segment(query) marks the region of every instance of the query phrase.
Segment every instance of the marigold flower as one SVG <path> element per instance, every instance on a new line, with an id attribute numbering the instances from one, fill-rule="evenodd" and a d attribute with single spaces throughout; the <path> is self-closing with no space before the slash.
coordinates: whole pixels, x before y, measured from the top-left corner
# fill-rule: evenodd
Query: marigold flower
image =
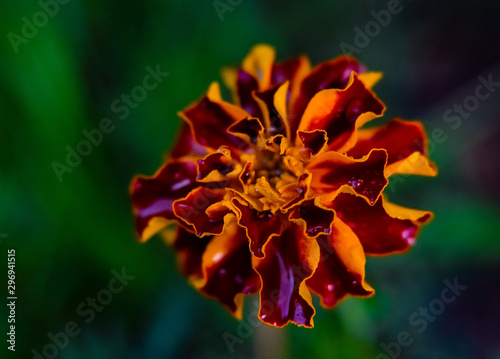
<path id="1" fill-rule="evenodd" d="M 383 193 L 390 176 L 397 174 L 437 175 L 436 167 L 428 158 L 426 135 L 420 122 L 395 119 L 382 126 L 362 128 L 368 122 L 383 115 L 385 106 L 370 89 L 381 77 L 380 73 L 369 72 L 352 57 L 342 56 L 312 68 L 306 56 L 275 64 L 275 50 L 268 45 L 256 45 L 239 68 L 223 69 L 223 79 L 234 95 L 234 104 L 222 99 L 218 83 L 212 83 L 204 96 L 179 114 L 184 121 L 177 141 L 164 165 L 151 177 L 136 176 L 130 186 L 138 235 L 143 242 L 160 231 L 177 252 L 180 268 L 194 286 L 205 295 L 216 298 L 237 318 L 241 318 L 244 296 L 260 292 L 260 319 L 267 324 L 281 327 L 290 322 L 312 328 L 315 310 L 312 304 L 311 291 L 319 296 L 324 307 L 332 307 L 348 295 L 370 297 L 375 291 L 365 280 L 365 255 L 377 256 L 403 252 L 414 244 L 419 228 L 432 217 L 432 213 L 401 207 L 389 202 Z M 170 223 L 178 223 L 173 231 Z"/>

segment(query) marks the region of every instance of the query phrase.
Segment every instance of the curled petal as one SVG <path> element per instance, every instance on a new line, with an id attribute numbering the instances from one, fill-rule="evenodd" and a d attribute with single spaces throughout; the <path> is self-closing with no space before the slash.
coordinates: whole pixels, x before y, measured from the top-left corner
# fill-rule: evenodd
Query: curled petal
<path id="1" fill-rule="evenodd" d="M 327 202 L 335 198 L 342 186 L 346 186 L 350 187 L 350 191 L 364 197 L 371 204 L 375 203 L 381 194 L 388 182 L 384 175 L 384 169 L 387 158 L 387 153 L 383 150 L 372 150 L 368 155 L 359 160 L 356 160 L 333 151 L 326 152 L 318 156 L 314 161 L 309 164 L 307 168 L 312 174 L 312 178 L 311 187 L 315 193 L 319 195 L 323 202 Z"/>
<path id="2" fill-rule="evenodd" d="M 327 148 L 328 137 L 326 131 L 318 129 L 317 130 L 307 131 L 297 131 L 298 139 L 303 143 L 304 149 L 307 153 L 303 157 L 304 160 L 308 160 L 322 152 L 324 152 Z"/>
<path id="3" fill-rule="evenodd" d="M 242 148 L 242 140 L 228 133 L 226 130 L 234 123 L 249 116 L 247 112 L 236 106 L 223 101 L 221 99 L 219 87 L 217 83 L 213 83 L 210 87 L 206 95 L 197 103 L 191 106 L 179 114 L 190 126 L 194 140 L 201 145 L 209 148 L 216 149 L 222 146 L 230 146 L 234 148 Z"/>
<path id="4" fill-rule="evenodd" d="M 231 134 L 242 139 L 248 143 L 253 145 L 257 144 L 257 140 L 263 136 L 264 127 L 259 119 L 249 117 L 251 118 L 245 118 L 230 126 L 227 131 Z"/>
<path id="5" fill-rule="evenodd" d="M 132 182 L 130 187 L 135 217 L 136 230 L 140 239 L 145 241 L 164 227 L 171 220 L 176 219 L 172 206 L 174 201 L 184 197 L 195 188 L 199 186 L 196 180 L 196 165 L 191 160 L 172 160 L 165 165 L 152 177 L 136 176 Z"/>
<path id="6" fill-rule="evenodd" d="M 250 241 L 250 251 L 257 257 L 262 258 L 264 255 L 262 250 L 263 246 L 267 243 L 268 239 L 272 236 L 281 234 L 282 230 L 282 219 L 279 213 L 273 213 L 269 210 L 265 211 L 259 211 L 242 203 L 243 202 L 234 198 L 232 202 L 239 212 L 237 216 L 239 225 L 245 228 L 246 234 Z"/>
<path id="7" fill-rule="evenodd" d="M 334 306 L 348 294 L 359 296 L 371 296 L 375 291 L 364 281 L 365 275 L 365 264 L 366 260 L 361 243 L 353 231 L 340 219 L 336 218 L 333 225 L 333 231 L 331 235 L 318 237 L 318 242 L 321 254 L 318 266 L 313 276 L 307 280 L 307 285 L 311 290 L 319 295 L 321 299 L 321 304 L 325 307 L 330 308 Z"/>
<path id="8" fill-rule="evenodd" d="M 204 158 L 197 161 L 198 166 L 198 170 L 197 181 L 207 183 L 212 182 L 221 182 L 228 181 L 227 175 L 235 170 L 236 164 L 231 160 L 231 156 L 229 151 L 220 151 L 211 153 Z"/>
<path id="9" fill-rule="evenodd" d="M 209 296 L 217 298 L 222 304 L 228 308 L 235 317 L 241 319 L 242 313 L 244 295 L 256 293 L 260 287 L 260 278 L 252 267 L 251 258 L 244 230 L 235 223 L 237 222 L 233 222 L 227 226 L 222 234 L 214 236 L 207 246 L 202 258 L 204 279 L 203 283 L 199 285 L 200 291 Z"/>
<path id="10" fill-rule="evenodd" d="M 217 188 L 199 187 L 191 192 L 184 198 L 174 202 L 173 207 L 175 215 L 193 228 L 196 234 L 200 237 L 209 234 L 222 234 L 226 220 L 226 216 L 231 212 L 229 208 L 223 205 L 212 207 L 223 200 L 227 192 L 223 189 Z"/>
<path id="11" fill-rule="evenodd" d="M 364 124 L 382 114 L 385 108 L 382 102 L 369 90 L 365 86 L 358 78 L 356 74 L 352 74 L 348 87 L 344 90 L 325 90 L 318 93 L 311 99 L 305 111 L 298 130 L 309 130 L 322 129 L 327 132 L 329 140 L 329 149 L 336 150 L 341 152 L 353 146 L 356 139 L 356 130 Z"/>
<path id="12" fill-rule="evenodd" d="M 371 207 L 361 198 L 347 194 L 339 194 L 332 203 L 331 207 L 335 210 L 338 217 L 350 227 L 359 239 L 367 255 L 385 255 L 397 252 L 407 251 L 415 242 L 418 231 L 422 224 L 430 220 L 432 216 L 429 212 L 407 209 L 391 204 L 385 204 L 382 197 Z M 389 211 L 385 210 L 387 205 Z"/>
<path id="13" fill-rule="evenodd" d="M 303 224 L 305 234 L 309 237 L 316 237 L 323 234 L 327 235 L 331 234 L 334 217 L 334 211 L 321 205 L 318 198 L 303 201 L 298 205 L 293 208 L 290 212 L 289 219 L 298 224 Z"/>
<path id="14" fill-rule="evenodd" d="M 310 293 L 305 284 L 305 280 L 313 274 L 319 261 L 319 247 L 316 241 L 307 238 L 301 234 L 301 230 L 292 226 L 285 230 L 280 236 L 272 237 L 264 247 L 265 258 L 261 259 L 254 258 L 254 267 L 261 277 L 262 285 L 260 293 L 260 307 L 259 316 L 263 322 L 276 326 L 281 327 L 291 321 L 300 326 L 312 327 L 315 311 L 311 299 Z"/>
<path id="15" fill-rule="evenodd" d="M 292 112 L 300 118 L 310 100 L 319 92 L 326 89 L 344 89 L 348 85 L 350 77 L 353 72 L 360 73 L 365 72 L 364 67 L 357 62 L 354 58 L 347 56 L 343 56 L 317 65 L 304 79 L 301 84 L 297 98 L 294 98 Z"/>

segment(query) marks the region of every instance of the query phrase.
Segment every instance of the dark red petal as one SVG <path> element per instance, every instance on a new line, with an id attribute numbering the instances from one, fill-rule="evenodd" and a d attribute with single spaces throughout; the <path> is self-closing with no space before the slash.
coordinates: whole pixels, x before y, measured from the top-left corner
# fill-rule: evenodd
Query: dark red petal
<path id="1" fill-rule="evenodd" d="M 352 72 L 360 73 L 365 72 L 365 68 L 353 58 L 348 56 L 343 56 L 317 65 L 303 81 L 300 88 L 299 96 L 294 104 L 293 113 L 300 117 L 305 109 L 308 103 L 318 91 L 329 89 L 344 89 L 348 84 Z"/>
<path id="2" fill-rule="evenodd" d="M 301 221 L 305 222 L 305 234 L 310 237 L 315 237 L 321 234 L 331 234 L 331 228 L 334 217 L 334 213 L 332 210 L 321 208 L 316 204 L 314 199 L 310 199 L 304 201 L 290 211 L 289 219 L 300 224 Z"/>
<path id="3" fill-rule="evenodd" d="M 383 205 L 383 198 L 381 197 L 373 206 L 369 206 L 364 200 L 355 196 L 347 194 L 339 194 L 332 203 L 332 208 L 334 208 L 339 218 L 349 226 L 358 237 L 361 242 L 366 253 L 372 255 L 383 255 L 407 250 L 410 246 L 414 244 L 417 232 L 421 224 L 430 219 L 430 214 L 425 214 L 417 221 L 412 221 L 408 219 L 402 219 L 394 218 L 388 215 Z"/>
<path id="4" fill-rule="evenodd" d="M 371 129 L 361 130 L 358 134 L 358 140 L 355 146 L 347 152 L 348 155 L 357 158 L 359 158 L 369 153 L 372 148 L 385 148 L 388 154 L 388 164 L 390 164 L 407 157 L 415 152 L 419 152 L 425 155 L 424 144 L 426 137 L 425 132 L 421 123 L 416 121 L 412 122 L 397 119 L 393 119 L 385 125 Z"/>
<path id="5" fill-rule="evenodd" d="M 305 284 L 305 280 L 313 274 L 319 260 L 319 247 L 315 240 L 306 238 L 301 234 L 301 230 L 292 226 L 287 229 L 281 236 L 273 237 L 268 241 L 264 248 L 265 258 L 256 261 L 255 267 L 262 280 L 262 287 L 260 293 L 260 309 L 259 316 L 263 322 L 280 327 L 291 321 L 299 325 L 309 327 L 313 326 L 312 318 L 315 312 L 311 300 L 310 293 Z"/>
<path id="6" fill-rule="evenodd" d="M 191 106 L 179 114 L 191 127 L 193 137 L 197 143 L 203 146 L 217 149 L 222 146 L 228 146 L 232 148 L 241 148 L 245 147 L 243 141 L 234 135 L 227 133 L 227 129 L 234 123 L 250 115 L 238 107 L 220 100 L 220 93 L 216 84 L 213 84 L 206 95 L 197 103 Z"/>
<path id="7" fill-rule="evenodd" d="M 238 72 L 237 85 L 237 92 L 240 102 L 240 106 L 253 117 L 261 118 L 262 114 L 259 106 L 256 101 L 252 96 L 252 92 L 258 90 L 259 86 L 257 80 L 245 71 L 240 69 Z"/>
<path id="8" fill-rule="evenodd" d="M 190 126 L 185 122 L 183 122 L 178 136 L 177 136 L 175 144 L 170 154 L 173 158 L 178 158 L 190 155 L 205 156 L 207 153 L 206 149 L 194 141 L 191 131 Z"/>
<path id="9" fill-rule="evenodd" d="M 243 204 L 235 198 L 232 203 L 240 211 L 240 215 L 238 217 L 238 224 L 246 229 L 246 233 L 250 241 L 250 249 L 253 255 L 260 258 L 264 256 L 262 248 L 272 235 L 279 235 L 282 231 L 282 219 L 278 213 L 273 214 L 271 211 L 259 211 Z"/>
<path id="10" fill-rule="evenodd" d="M 318 237 L 318 242 L 321 254 L 318 266 L 313 276 L 307 280 L 308 287 L 321 297 L 321 304 L 325 307 L 330 308 L 334 306 L 348 294 L 359 296 L 368 296 L 374 293 L 373 289 L 369 285 L 364 282 L 364 275 L 365 257 L 363 253 L 363 248 L 354 234 L 344 223 L 336 219 L 332 235 Z"/>
<path id="11" fill-rule="evenodd" d="M 196 165 L 191 161 L 174 160 L 164 165 L 154 176 L 150 177 L 136 176 L 132 182 L 131 187 L 131 194 L 135 217 L 136 230 L 140 238 L 144 239 L 145 230 L 152 219 L 157 217 L 169 220 L 176 219 L 172 206 L 174 201 L 184 197 L 195 188 L 199 186 L 196 180 Z"/>
<path id="12" fill-rule="evenodd" d="M 197 180 L 202 181 L 214 171 L 217 171 L 221 178 L 225 176 L 229 173 L 233 171 L 233 167 L 230 158 L 222 152 L 215 152 L 208 155 L 204 158 L 197 161 L 198 167 L 198 171 Z"/>
<path id="13" fill-rule="evenodd" d="M 173 207 L 175 215 L 193 227 L 195 233 L 199 236 L 206 234 L 218 234 L 222 233 L 224 225 L 224 218 L 231 211 L 222 205 L 218 209 L 207 214 L 207 209 L 211 206 L 222 201 L 226 193 L 225 189 L 200 187 L 191 192 L 184 198 L 174 202 Z"/>
<path id="14" fill-rule="evenodd" d="M 298 137 L 303 144 L 305 149 L 311 152 L 309 153 L 313 156 L 317 155 L 324 147 L 328 140 L 327 133 L 323 130 L 318 129 L 311 131 L 297 131 Z"/>
<path id="15" fill-rule="evenodd" d="M 242 294 L 245 295 L 256 293 L 260 287 L 260 278 L 253 268 L 251 261 L 251 255 L 248 249 L 248 244 L 244 229 L 233 222 L 231 225 L 227 226 L 223 234 L 214 236 L 211 242 L 209 243 L 203 256 L 203 268 L 206 281 L 200 290 L 207 295 L 215 297 L 233 313 L 236 317 L 241 317 L 242 303 Z"/>
<path id="16" fill-rule="evenodd" d="M 263 134 L 264 128 L 260 120 L 256 118 L 245 118 L 234 124 L 228 128 L 228 132 L 236 136 L 241 138 L 247 142 L 254 145 L 257 143 L 257 139 Z"/>
<path id="17" fill-rule="evenodd" d="M 315 192 L 328 200 L 335 198 L 335 191 L 344 185 L 350 186 L 354 192 L 367 198 L 369 202 L 373 204 L 378 198 L 388 182 L 384 175 L 384 169 L 387 157 L 385 150 L 372 150 L 365 160 L 355 160 L 334 151 L 325 152 L 317 157 L 307 168 L 312 174 L 312 178 L 311 187 Z"/>
<path id="18" fill-rule="evenodd" d="M 385 108 L 382 102 L 371 92 L 355 74 L 351 78 L 351 82 L 345 90 L 328 90 L 320 92 L 310 101 L 308 106 L 305 111 L 299 126 L 299 130 L 307 130 L 322 129 L 326 131 L 329 139 L 329 148 L 333 150 L 338 150 L 350 140 L 356 129 L 362 124 L 356 122 L 363 117 L 363 122 L 367 121 L 362 115 L 370 113 L 374 115 L 368 119 L 381 115 Z"/>
<path id="19" fill-rule="evenodd" d="M 183 228 L 182 226 L 178 226 L 177 236 L 173 245 L 177 252 L 178 263 L 184 275 L 191 278 L 193 280 L 199 280 L 203 277 L 202 268 L 202 256 L 208 244 L 212 238 L 212 236 L 206 236 L 201 238 Z"/>

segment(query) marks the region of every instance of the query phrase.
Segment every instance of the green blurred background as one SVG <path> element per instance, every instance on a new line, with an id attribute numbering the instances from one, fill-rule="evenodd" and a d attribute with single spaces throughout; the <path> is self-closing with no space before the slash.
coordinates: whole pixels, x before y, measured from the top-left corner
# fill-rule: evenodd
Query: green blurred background
<path id="1" fill-rule="evenodd" d="M 217 302 L 202 297 L 178 274 L 173 251 L 158 237 L 139 245 L 134 235 L 128 186 L 134 173 L 152 174 L 160 166 L 180 121 L 175 114 L 204 93 L 211 81 L 220 80 L 220 67 L 239 63 L 254 43 L 265 42 L 276 46 L 278 58 L 285 59 L 305 52 L 314 64 L 342 54 L 341 43 L 355 44 L 356 27 L 363 29 L 374 18 L 372 12 L 387 9 L 388 1 L 278 1 L 222 0 L 216 3 L 224 12 L 219 16 L 213 1 L 71 1 L 60 5 L 56 15 L 32 20 L 42 6 L 34 1 L 0 2 L 0 144 L 0 262 L 3 298 L 7 296 L 7 249 L 16 249 L 16 353 L 7 350 L 7 306 L 0 307 L 1 358 L 33 358 L 32 349 L 41 352 L 52 342 L 48 335 L 63 331 L 68 322 L 75 322 L 80 331 L 55 356 L 62 359 L 95 358 L 389 358 L 380 345 L 396 341 L 401 332 L 407 331 L 413 342 L 392 358 L 500 358 L 500 240 L 499 236 L 500 162 L 500 101 L 498 87 L 494 87 L 488 99 L 479 101 L 475 109 L 464 114 L 460 125 L 445 120 L 444 113 L 474 94 L 481 76 L 500 82 L 500 4 L 496 1 L 401 1 L 401 10 L 356 55 L 370 69 L 384 72 L 384 78 L 374 89 L 388 107 L 387 116 L 422 120 L 429 131 L 443 129 L 431 152 L 441 171 L 437 178 L 398 178 L 391 183 L 390 198 L 399 204 L 435 211 L 436 219 L 424 229 L 414 249 L 404 256 L 368 259 L 367 280 L 378 292 L 370 299 L 349 298 L 333 310 L 323 310 L 316 301 L 315 329 L 308 330 L 290 325 L 282 330 L 249 324 L 256 298 L 247 298 L 243 324 L 234 320 Z M 67 145 L 74 149 L 83 138 L 82 131 L 97 128 L 102 118 L 110 118 L 116 128 L 59 182 L 51 163 L 65 161 Z M 110 105 L 142 82 L 148 65 L 170 75 L 121 121 Z M 439 299 L 446 280 L 455 280 L 468 287 L 419 333 L 409 321 L 413 313 Z M 134 279 L 87 323 L 77 308 L 89 297 L 95 297 L 123 267 Z M 10 32 L 22 36 L 23 17 L 42 25 L 34 36 L 13 47 Z M 241 338 L 230 351 L 224 340 L 224 332 Z"/>

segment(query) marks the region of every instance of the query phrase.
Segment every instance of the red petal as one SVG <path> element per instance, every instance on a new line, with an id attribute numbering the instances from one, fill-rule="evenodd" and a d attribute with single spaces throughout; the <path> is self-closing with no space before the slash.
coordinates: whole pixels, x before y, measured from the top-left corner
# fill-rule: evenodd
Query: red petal
<path id="1" fill-rule="evenodd" d="M 427 212 L 421 212 L 421 217 L 413 220 L 391 217 L 385 210 L 382 197 L 371 207 L 361 198 L 347 194 L 339 194 L 332 203 L 332 208 L 334 208 L 339 218 L 349 226 L 358 237 L 361 242 L 366 253 L 372 255 L 383 255 L 407 250 L 410 246 L 414 244 L 417 232 L 420 226 L 431 218 L 431 214 Z"/>
<path id="2" fill-rule="evenodd" d="M 250 249 L 253 255 L 260 258 L 264 256 L 262 248 L 267 242 L 269 238 L 274 235 L 279 235 L 282 231 L 282 218 L 280 217 L 279 212 L 274 214 L 270 211 L 259 211 L 243 204 L 238 199 L 233 199 L 232 204 L 239 210 L 238 223 L 246 229 L 246 234 L 250 241 Z"/>
<path id="3" fill-rule="evenodd" d="M 318 266 L 313 276 L 307 280 L 307 286 L 314 292 L 320 296 L 322 306 L 330 308 L 334 306 L 348 294 L 360 296 L 368 296 L 374 293 L 372 288 L 364 282 L 365 270 L 365 258 L 361 244 L 356 236 L 349 227 L 337 218 L 334 221 L 333 231 L 332 235 L 318 237 L 321 255 Z"/>
<path id="4" fill-rule="evenodd" d="M 131 193 L 135 217 L 136 229 L 139 237 L 144 240 L 150 237 L 155 232 L 145 233 L 148 226 L 153 218 L 162 218 L 168 220 L 176 219 L 172 206 L 174 201 L 184 197 L 195 188 L 199 186 L 196 180 L 196 165 L 191 161 L 174 160 L 164 165 L 154 176 L 150 177 L 136 176 L 132 182 L 131 187 Z"/>
<path id="5" fill-rule="evenodd" d="M 198 167 L 198 171 L 197 180 L 205 182 L 204 180 L 208 178 L 211 182 L 220 182 L 227 180 L 226 175 L 234 170 L 232 165 L 230 156 L 225 153 L 221 152 L 215 152 L 208 155 L 204 158 L 197 161 Z"/>
<path id="6" fill-rule="evenodd" d="M 313 274 L 319 260 L 319 247 L 315 240 L 308 239 L 303 236 L 298 228 L 290 227 L 280 236 L 271 238 L 264 248 L 265 258 L 256 261 L 255 267 L 262 280 L 262 287 L 260 293 L 260 309 L 259 316 L 263 322 L 280 327 L 291 321 L 299 325 L 309 327 L 313 326 L 312 318 L 315 312 L 311 299 L 310 293 L 305 284 L 305 280 Z"/>
<path id="7" fill-rule="evenodd" d="M 243 229 L 234 222 L 231 225 L 227 226 L 223 234 L 215 236 L 208 245 L 203 256 L 203 270 L 206 281 L 200 290 L 207 295 L 215 297 L 233 313 L 236 317 L 241 318 L 243 301 L 243 295 L 256 293 L 260 287 L 260 278 L 252 267 L 251 259 L 251 255 L 248 249 L 248 243 Z"/>
<path id="8" fill-rule="evenodd" d="M 353 136 L 357 128 L 372 119 L 382 114 L 385 108 L 383 104 L 376 97 L 363 83 L 354 73 L 348 86 L 345 90 L 329 90 L 321 91 L 312 98 L 305 111 L 299 126 L 299 130 L 309 130 L 322 129 L 326 131 L 329 139 L 329 148 L 335 150 L 340 150 L 354 140 Z"/>
<path id="9" fill-rule="evenodd" d="M 310 100 L 312 99 L 314 95 L 320 91 L 327 89 L 344 89 L 348 84 L 352 72 L 360 73 L 365 72 L 364 67 L 357 62 L 354 58 L 346 56 L 342 56 L 327 62 L 322 63 L 316 66 L 304 80 L 301 84 L 298 97 L 293 106 L 292 112 L 298 117 L 300 118 Z"/>
<path id="10" fill-rule="evenodd" d="M 309 151 L 311 156 L 316 156 L 320 151 L 325 149 L 325 145 L 327 144 L 328 139 L 326 131 L 318 129 L 311 131 L 299 131 L 297 132 L 299 140 L 303 143 L 305 149 Z"/>
<path id="11" fill-rule="evenodd" d="M 245 118 L 234 124 L 228 128 L 228 132 L 246 141 L 247 143 L 255 145 L 257 143 L 257 139 L 263 135 L 264 128 L 260 120 L 256 118 Z"/>
<path id="12" fill-rule="evenodd" d="M 426 137 L 425 132 L 421 123 L 416 121 L 412 122 L 397 119 L 393 119 L 385 125 L 370 129 L 362 130 L 358 132 L 358 140 L 355 146 L 347 152 L 351 157 L 359 158 L 369 153 L 372 148 L 381 148 L 386 149 L 388 156 L 388 165 L 406 157 L 415 152 L 419 152 L 425 155 L 424 148 L 424 144 Z"/>
<path id="13" fill-rule="evenodd" d="M 320 207 L 319 203 L 315 203 L 315 199 L 310 199 L 304 201 L 290 211 L 289 219 L 299 224 L 302 222 L 305 224 L 305 234 L 310 237 L 316 237 L 321 234 L 331 234 L 331 228 L 334 217 L 334 212 L 329 209 Z"/>
<path id="14" fill-rule="evenodd" d="M 224 220 L 226 216 L 231 211 L 223 206 L 218 207 L 215 211 L 211 211 L 207 213 L 207 209 L 213 205 L 222 201 L 226 193 L 225 189 L 203 187 L 199 187 L 191 192 L 185 198 L 175 201 L 173 205 L 174 212 L 176 216 L 192 226 L 196 234 L 200 237 L 207 234 L 218 234 L 222 233 L 224 226 Z"/>
<path id="15" fill-rule="evenodd" d="M 240 106 L 253 117 L 261 118 L 262 114 L 259 106 L 256 101 L 252 96 L 252 92 L 258 90 L 259 86 L 257 80 L 243 70 L 238 70 L 237 87 L 237 92 L 239 100 Z"/>
<path id="16" fill-rule="evenodd" d="M 191 127 L 193 137 L 197 143 L 203 146 L 217 149 L 222 146 L 229 146 L 233 148 L 243 148 L 244 144 L 241 139 L 227 133 L 227 129 L 236 122 L 249 116 L 249 114 L 238 107 L 221 100 L 218 85 L 214 82 L 211 86 L 207 94 L 197 103 L 191 106 L 179 114 Z"/>
<path id="17" fill-rule="evenodd" d="M 202 256 L 205 251 L 207 245 L 212 238 L 212 236 L 208 236 L 201 238 L 183 228 L 182 226 L 178 226 L 177 236 L 174 243 L 175 250 L 176 248 L 179 265 L 184 275 L 188 276 L 194 282 L 203 278 L 202 267 Z"/>
<path id="18" fill-rule="evenodd" d="M 177 137 L 176 142 L 170 154 L 174 158 L 178 158 L 190 155 L 205 156 L 207 153 L 206 149 L 195 142 L 192 135 L 190 127 L 186 122 L 182 122 L 181 129 Z"/>
<path id="19" fill-rule="evenodd" d="M 343 186 L 350 186 L 354 192 L 366 198 L 372 205 L 377 200 L 388 182 L 384 175 L 384 169 L 387 157 L 385 150 L 372 150 L 369 155 L 360 160 L 356 160 L 333 151 L 326 152 L 318 156 L 314 161 L 309 164 L 307 168 L 312 174 L 312 178 L 311 187 L 316 194 L 320 195 L 324 202 L 331 200 L 337 195 L 337 191 Z"/>

